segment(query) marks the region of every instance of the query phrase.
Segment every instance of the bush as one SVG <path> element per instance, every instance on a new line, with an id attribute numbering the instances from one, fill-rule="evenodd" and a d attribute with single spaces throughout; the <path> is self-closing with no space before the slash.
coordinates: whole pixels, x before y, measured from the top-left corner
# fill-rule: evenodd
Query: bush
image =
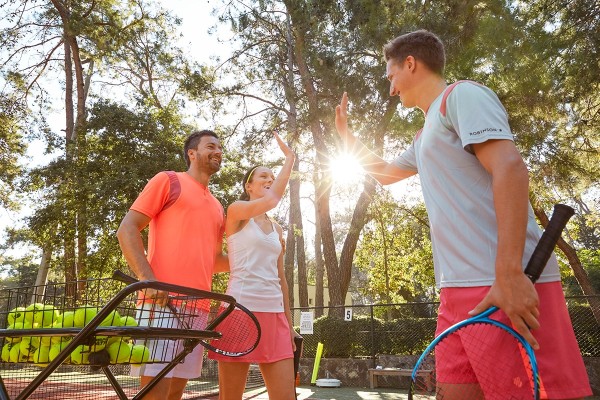
<path id="1" fill-rule="evenodd" d="M 324 348 L 322 356 L 328 358 L 350 358 L 370 357 L 374 348 L 373 354 L 420 354 L 432 339 L 435 331 L 436 322 L 435 318 L 404 318 L 386 322 L 376 318 L 372 322 L 369 316 L 355 316 L 352 321 L 345 321 L 339 317 L 325 316 L 314 320 L 312 335 L 305 335 L 303 357 L 315 357 L 318 342 L 323 343 Z"/>

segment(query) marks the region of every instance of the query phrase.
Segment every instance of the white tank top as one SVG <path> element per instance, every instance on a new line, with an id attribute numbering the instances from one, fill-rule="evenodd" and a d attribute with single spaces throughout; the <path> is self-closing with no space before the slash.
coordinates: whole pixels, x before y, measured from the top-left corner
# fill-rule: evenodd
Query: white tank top
<path id="1" fill-rule="evenodd" d="M 240 230 L 227 238 L 230 269 L 230 276 L 227 290 L 227 294 L 232 296 L 240 303 L 252 311 L 265 312 L 284 312 L 282 291 L 278 274 L 277 261 L 282 249 L 278 233 L 273 225 L 273 231 L 267 234 L 258 226 L 254 219 L 250 219 L 248 223 Z"/>

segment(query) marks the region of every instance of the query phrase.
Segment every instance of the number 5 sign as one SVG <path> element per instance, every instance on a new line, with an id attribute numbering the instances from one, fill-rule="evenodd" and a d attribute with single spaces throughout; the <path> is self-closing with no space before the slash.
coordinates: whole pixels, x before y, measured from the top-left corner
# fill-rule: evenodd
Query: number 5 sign
<path id="1" fill-rule="evenodd" d="M 350 321 L 352 320 L 352 316 L 353 310 L 352 308 L 345 308 L 344 317 L 344 321 Z"/>

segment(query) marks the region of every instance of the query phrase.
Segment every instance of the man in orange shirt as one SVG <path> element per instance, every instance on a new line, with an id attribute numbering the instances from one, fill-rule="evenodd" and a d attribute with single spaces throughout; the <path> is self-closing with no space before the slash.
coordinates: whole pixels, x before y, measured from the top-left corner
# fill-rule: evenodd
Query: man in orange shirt
<path id="1" fill-rule="evenodd" d="M 212 273 L 229 271 L 228 258 L 222 251 L 222 245 L 225 219 L 223 207 L 208 189 L 209 178 L 220 169 L 222 158 L 222 148 L 216 134 L 208 129 L 192 133 L 184 143 L 184 156 L 189 170 L 182 172 L 160 172 L 152 178 L 133 204 L 121 223 L 117 235 L 124 257 L 132 270 L 140 280 L 155 280 L 203 290 L 211 290 Z M 199 376 L 202 365 L 203 348 L 198 346 L 186 358 L 185 363 L 179 364 L 146 395 L 145 399 L 173 400 L 181 398 L 188 379 Z M 141 367 L 140 373 L 142 386 L 146 385 L 164 366 L 159 364 L 148 364 Z M 154 298 L 157 305 L 166 306 L 168 293 L 148 288 L 144 296 Z M 146 256 L 140 232 L 149 224 L 148 251 Z"/>

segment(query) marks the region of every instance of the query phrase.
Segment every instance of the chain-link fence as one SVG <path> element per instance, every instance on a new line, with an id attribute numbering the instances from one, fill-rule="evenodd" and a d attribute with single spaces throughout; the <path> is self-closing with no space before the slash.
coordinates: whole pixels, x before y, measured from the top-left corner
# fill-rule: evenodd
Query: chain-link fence
<path id="1" fill-rule="evenodd" d="M 438 303 L 434 302 L 417 303 L 361 305 L 330 307 L 293 308 L 292 313 L 294 325 L 299 331 L 302 319 L 301 313 L 309 313 L 307 320 L 312 320 L 313 334 L 303 333 L 304 341 L 303 358 L 311 358 L 315 356 L 318 342 L 323 343 L 323 357 L 334 358 L 374 359 L 380 354 L 409 355 L 419 355 L 434 337 L 436 324 Z M 600 296 L 567 296 L 567 305 L 583 357 L 600 357 Z"/>

